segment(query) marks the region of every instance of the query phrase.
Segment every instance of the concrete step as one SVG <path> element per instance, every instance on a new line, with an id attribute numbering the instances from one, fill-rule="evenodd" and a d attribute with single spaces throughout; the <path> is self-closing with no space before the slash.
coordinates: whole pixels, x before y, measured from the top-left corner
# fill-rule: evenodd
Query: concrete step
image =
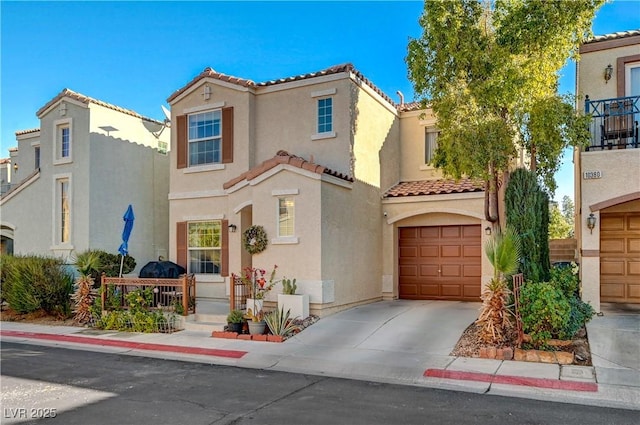
<path id="1" fill-rule="evenodd" d="M 226 321 L 224 322 L 209 322 L 199 321 L 195 322 L 191 321 L 184 321 L 184 330 L 193 331 L 203 331 L 208 332 L 219 331 L 223 331 L 225 326 L 227 325 Z"/>
<path id="2" fill-rule="evenodd" d="M 216 323 L 220 322 L 222 323 L 226 323 L 227 314 L 213 313 L 196 313 L 186 317 L 186 322 L 212 322 Z"/>

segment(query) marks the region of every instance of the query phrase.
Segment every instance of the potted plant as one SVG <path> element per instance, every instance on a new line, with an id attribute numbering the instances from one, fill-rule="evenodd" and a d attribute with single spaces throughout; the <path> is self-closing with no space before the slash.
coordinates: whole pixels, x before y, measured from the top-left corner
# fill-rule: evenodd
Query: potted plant
<path id="1" fill-rule="evenodd" d="M 266 275 L 266 270 L 249 267 L 245 268 L 242 276 L 232 275 L 232 279 L 239 278 L 243 284 L 247 287 L 249 295 L 246 301 L 246 310 L 248 315 L 258 316 L 263 311 L 263 302 L 265 297 L 278 282 L 275 278 L 277 268 L 275 264 L 268 281 L 265 277 Z"/>
<path id="2" fill-rule="evenodd" d="M 233 310 L 227 315 L 228 329 L 231 332 L 241 333 L 243 325 L 244 320 L 244 316 L 242 311 L 238 310 Z"/>
<path id="3" fill-rule="evenodd" d="M 246 317 L 248 320 L 248 325 L 249 333 L 252 335 L 258 334 L 259 335 L 264 334 L 266 323 L 264 319 L 264 315 L 262 310 L 258 311 L 254 313 L 249 307 Z"/>
<path id="4" fill-rule="evenodd" d="M 278 295 L 278 308 L 290 312 L 291 317 L 304 319 L 309 316 L 309 294 L 296 294 L 297 287 L 295 277 L 293 280 L 284 278 L 282 281 L 283 289 L 283 293 Z"/>

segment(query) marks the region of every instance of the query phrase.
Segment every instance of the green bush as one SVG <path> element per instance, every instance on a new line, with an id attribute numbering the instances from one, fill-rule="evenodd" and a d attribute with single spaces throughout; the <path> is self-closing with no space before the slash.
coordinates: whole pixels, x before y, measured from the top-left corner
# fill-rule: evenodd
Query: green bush
<path id="1" fill-rule="evenodd" d="M 98 260 L 98 267 L 90 269 L 88 274 L 94 279 L 94 286 L 100 286 L 102 273 L 103 273 L 108 277 L 119 277 L 121 258 L 120 254 L 113 254 L 100 250 L 91 250 L 78 254 L 78 257 L 86 256 L 92 253 L 97 254 Z M 128 255 L 124 257 L 122 274 L 126 274 L 132 272 L 136 266 L 136 262 L 134 258 Z"/>
<path id="2" fill-rule="evenodd" d="M 173 316 L 169 318 L 165 317 L 161 312 L 153 311 L 139 311 L 116 310 L 107 312 L 99 317 L 94 326 L 100 329 L 136 332 L 150 333 L 172 331 L 173 322 Z"/>
<path id="3" fill-rule="evenodd" d="M 3 256 L 2 265 L 2 298 L 6 300 L 12 309 L 20 313 L 29 313 L 43 308 L 47 313 L 67 317 L 71 314 L 70 295 L 73 289 L 73 283 L 72 276 L 68 274 L 61 259 L 38 256 L 29 256 L 7 257 Z"/>
<path id="4" fill-rule="evenodd" d="M 531 336 L 533 344 L 539 346 L 543 344 L 545 340 L 560 336 L 568 328 L 571 311 L 571 306 L 569 300 L 564 295 L 561 290 L 555 287 L 552 283 L 546 282 L 542 282 L 536 283 L 527 281 L 522 287 L 520 294 L 520 312 L 523 325 L 523 330 Z"/>
<path id="5" fill-rule="evenodd" d="M 579 285 L 579 279 L 577 271 L 574 267 L 556 266 L 551 269 L 551 281 L 554 285 L 556 287 L 561 290 L 564 295 L 569 298 L 577 296 Z"/>
<path id="6" fill-rule="evenodd" d="M 591 305 L 583 301 L 576 296 L 572 296 L 569 300 L 570 308 L 570 314 L 566 326 L 560 331 L 558 336 L 562 339 L 572 339 L 578 331 L 595 315 L 595 311 Z"/>

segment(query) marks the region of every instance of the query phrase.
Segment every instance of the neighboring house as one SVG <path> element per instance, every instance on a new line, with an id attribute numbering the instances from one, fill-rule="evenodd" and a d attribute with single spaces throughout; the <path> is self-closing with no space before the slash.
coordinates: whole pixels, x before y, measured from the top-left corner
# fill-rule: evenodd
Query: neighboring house
<path id="1" fill-rule="evenodd" d="M 40 121 L 40 128 L 16 132 L 18 147 L 10 151 L 14 171 L 11 189 L 0 198 L 2 235 L 3 241 L 11 239 L 14 254 L 54 255 L 70 260 L 74 254 L 90 249 L 99 249 L 116 254 L 119 246 L 124 222 L 122 218 L 129 204 L 133 205 L 136 218 L 128 252 L 136 259 L 139 267 L 161 255 L 166 256 L 168 245 L 168 154 L 169 131 L 163 131 L 165 123 L 142 116 L 135 112 L 88 97 L 65 89 L 39 109 L 36 114 Z"/>
<path id="2" fill-rule="evenodd" d="M 279 277 L 297 278 L 299 291 L 310 295 L 312 313 L 325 314 L 355 305 L 387 298 L 479 300 L 481 283 L 488 281 L 493 272 L 481 252 L 489 223 L 484 220 L 484 192 L 481 184 L 465 180 L 458 182 L 441 180 L 439 173 L 427 164 L 435 148 L 437 132 L 433 115 L 412 105 L 396 104 L 349 63 L 308 74 L 259 83 L 206 69 L 169 97 L 172 119 L 172 150 L 170 154 L 170 258 L 197 275 L 199 297 L 223 299 L 229 295 L 230 275 L 250 266 L 269 270 L 277 263 Z M 242 233 L 251 225 L 263 225 L 270 241 L 265 251 L 251 256 L 242 245 Z M 273 292 L 266 300 L 275 300 Z"/>
<path id="3" fill-rule="evenodd" d="M 591 133 L 591 143 L 587 148 L 574 152 L 576 211 L 576 233 L 580 255 L 582 287 L 582 298 L 590 303 L 599 312 L 602 302 L 624 303 L 640 303 L 640 142 L 638 138 L 638 122 L 640 118 L 640 29 L 595 37 L 581 46 L 580 51 L 581 58 L 578 64 L 576 94 L 589 97 L 579 105 L 580 109 L 592 114 Z"/>

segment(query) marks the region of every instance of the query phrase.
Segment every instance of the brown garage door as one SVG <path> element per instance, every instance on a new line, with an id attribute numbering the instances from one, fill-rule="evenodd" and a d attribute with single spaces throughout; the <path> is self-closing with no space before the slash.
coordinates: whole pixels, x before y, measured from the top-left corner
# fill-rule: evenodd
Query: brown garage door
<path id="1" fill-rule="evenodd" d="M 601 273 L 600 279 L 601 285 L 600 290 L 602 302 L 632 303 L 640 303 L 640 212 L 627 212 L 623 213 L 601 213 L 600 259 Z"/>
<path id="2" fill-rule="evenodd" d="M 399 228 L 399 297 L 405 299 L 430 299 L 479 301 L 481 289 L 481 231 L 479 225 L 461 225 L 457 226 L 440 226 Z"/>

